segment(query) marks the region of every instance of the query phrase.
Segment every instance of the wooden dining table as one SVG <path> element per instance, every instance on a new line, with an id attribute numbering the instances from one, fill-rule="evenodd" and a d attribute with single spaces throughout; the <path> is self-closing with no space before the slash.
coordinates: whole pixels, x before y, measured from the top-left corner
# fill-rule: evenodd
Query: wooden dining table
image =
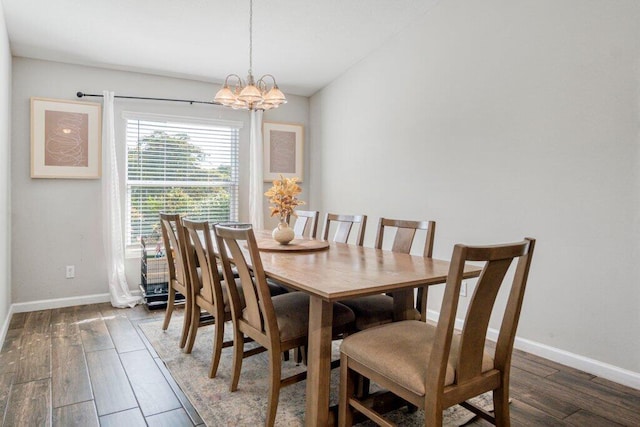
<path id="1" fill-rule="evenodd" d="M 330 384 L 333 302 L 363 296 L 390 292 L 394 299 L 394 315 L 396 320 L 408 319 L 412 314 L 414 305 L 414 288 L 445 283 L 449 268 L 449 261 L 430 258 L 340 243 L 331 243 L 323 250 L 291 250 L 292 247 L 281 251 L 265 248 L 273 248 L 270 232 L 264 231 L 255 231 L 258 244 L 266 249 L 260 254 L 266 276 L 304 293 L 310 295 L 305 425 L 310 426 L 327 426 L 330 422 L 329 398 Z M 466 265 L 464 272 L 464 278 L 478 277 L 481 267 Z M 290 244 L 311 247 L 310 239 L 297 238 Z"/>

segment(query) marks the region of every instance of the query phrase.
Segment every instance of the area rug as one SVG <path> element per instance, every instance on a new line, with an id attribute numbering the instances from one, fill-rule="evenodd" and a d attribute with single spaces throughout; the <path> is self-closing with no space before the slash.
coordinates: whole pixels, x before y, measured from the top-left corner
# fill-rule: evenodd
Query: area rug
<path id="1" fill-rule="evenodd" d="M 161 331 L 161 322 L 141 323 L 140 327 L 159 356 L 165 364 L 173 377 L 207 425 L 211 427 L 224 426 L 255 426 L 264 425 L 268 392 L 268 361 L 266 352 L 244 359 L 237 392 L 230 393 L 229 389 L 232 359 L 232 347 L 223 349 L 220 364 L 216 378 L 208 379 L 208 373 L 212 350 L 213 326 L 200 327 L 192 354 L 186 354 L 181 351 L 178 345 L 182 322 L 181 318 L 174 316 L 167 331 Z M 306 380 L 281 389 L 276 422 L 276 426 L 304 426 L 305 396 Z M 420 426 L 424 424 L 424 416 L 421 410 L 409 414 L 405 407 L 386 414 L 391 421 L 403 426 Z M 474 418 L 474 414 L 459 406 L 455 406 L 445 411 L 443 425 L 450 427 L 463 425 Z M 339 369 L 333 369 L 331 379 L 331 389 L 330 400 L 332 405 L 336 404 L 338 399 Z M 283 376 L 288 376 L 306 369 L 291 360 L 283 363 Z M 492 410 L 492 399 L 490 393 L 475 398 L 474 404 L 486 410 Z M 333 342 L 333 359 L 339 358 L 339 342 Z M 225 330 L 225 340 L 230 339 L 232 334 L 230 325 Z M 359 425 L 364 427 L 375 426 L 373 423 L 366 422 Z"/>

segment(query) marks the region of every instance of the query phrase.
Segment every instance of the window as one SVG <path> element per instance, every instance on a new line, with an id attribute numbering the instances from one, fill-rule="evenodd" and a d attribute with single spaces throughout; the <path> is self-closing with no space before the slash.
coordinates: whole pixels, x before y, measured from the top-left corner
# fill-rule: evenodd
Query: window
<path id="1" fill-rule="evenodd" d="M 238 216 L 238 156 L 240 123 L 225 123 L 174 117 L 166 117 L 125 113 L 127 150 L 127 175 L 126 242 L 127 246 L 139 243 L 141 237 L 148 237 L 154 240 L 161 237 L 159 217 L 159 212 L 179 213 L 191 219 L 215 222 L 236 221 Z"/>

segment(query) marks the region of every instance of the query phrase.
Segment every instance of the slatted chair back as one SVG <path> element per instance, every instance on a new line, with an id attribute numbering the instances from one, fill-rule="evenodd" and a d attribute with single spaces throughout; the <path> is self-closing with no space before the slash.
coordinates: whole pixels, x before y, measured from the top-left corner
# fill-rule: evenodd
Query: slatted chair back
<path id="1" fill-rule="evenodd" d="M 195 221 L 183 219 L 183 225 L 188 236 L 187 243 L 193 249 L 187 251 L 187 255 L 190 277 L 193 284 L 194 284 L 192 294 L 194 297 L 198 296 L 210 304 L 215 305 L 219 303 L 224 306 L 223 296 L 221 282 L 221 278 L 218 272 L 217 261 L 215 255 L 215 249 L 211 235 L 210 223 L 206 221 Z M 199 278 L 197 266 L 199 266 L 201 279 Z M 195 285 L 200 281 L 200 287 Z"/>
<path id="2" fill-rule="evenodd" d="M 184 230 L 181 221 L 180 215 L 176 214 L 170 214 L 160 213 L 162 234 L 169 268 L 169 277 L 171 281 L 177 281 L 179 285 L 186 287 L 188 274 L 187 266 L 186 254 L 181 242 L 184 242 Z"/>
<path id="3" fill-rule="evenodd" d="M 396 233 L 391 247 L 391 251 L 410 254 L 413 247 L 414 239 L 418 230 L 422 230 L 426 231 L 425 243 L 422 253 L 424 257 L 432 258 L 436 225 L 435 221 L 421 221 L 403 220 L 384 218 L 380 218 L 375 245 L 375 249 L 382 249 L 385 232 L 385 228 L 396 228 Z M 416 308 L 421 314 L 422 320 L 426 320 L 427 309 L 428 287 L 423 287 L 418 289 L 416 301 Z"/>
<path id="4" fill-rule="evenodd" d="M 231 262 L 235 265 L 240 279 L 245 302 L 245 307 L 242 313 L 239 304 L 240 298 L 234 286 L 227 286 L 231 297 L 232 307 L 237 316 L 243 318 L 251 327 L 267 336 L 271 341 L 271 338 L 280 339 L 271 336 L 275 331 L 277 335 L 278 328 L 270 292 L 262 264 L 254 232 L 250 225 L 243 225 L 235 227 L 216 225 L 215 230 L 218 248 L 223 264 L 225 278 L 232 277 Z M 248 263 L 241 245 L 246 247 L 251 262 Z"/>
<path id="5" fill-rule="evenodd" d="M 382 249 L 383 241 L 385 232 L 385 228 L 396 228 L 396 233 L 392 244 L 391 251 L 396 252 L 409 254 L 412 249 L 415 236 L 418 230 L 422 230 L 426 231 L 426 235 L 424 248 L 422 252 L 424 257 L 432 257 L 436 223 L 433 221 L 417 221 L 380 218 L 378 226 L 378 230 L 375 245 L 375 249 Z"/>
<path id="6" fill-rule="evenodd" d="M 363 246 L 364 236 L 366 227 L 367 215 L 345 215 L 328 213 L 325 217 L 323 236 L 323 240 L 329 240 L 329 236 L 331 223 L 336 223 L 336 231 L 332 240 L 333 241 L 339 243 L 347 243 L 353 226 L 355 224 L 359 224 L 359 228 L 355 244 L 359 246 Z"/>
<path id="7" fill-rule="evenodd" d="M 187 267 L 187 262 L 185 249 L 186 235 L 180 219 L 180 215 L 174 214 L 160 213 L 161 227 L 169 271 L 168 292 L 167 306 L 162 329 L 167 330 L 171 317 L 176 305 L 176 292 L 181 293 L 185 299 L 185 314 L 183 320 L 183 327 L 179 345 L 181 349 L 186 345 L 192 314 L 191 284 Z"/>
<path id="8" fill-rule="evenodd" d="M 310 211 L 296 210 L 295 212 L 296 218 L 293 226 L 294 232 L 296 236 L 301 236 L 313 238 L 316 238 L 319 213 L 318 211 Z"/>

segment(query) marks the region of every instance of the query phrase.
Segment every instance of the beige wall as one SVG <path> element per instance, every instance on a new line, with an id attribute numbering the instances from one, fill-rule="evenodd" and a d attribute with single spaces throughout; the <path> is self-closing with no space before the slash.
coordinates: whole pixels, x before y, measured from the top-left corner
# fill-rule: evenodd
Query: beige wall
<path id="1" fill-rule="evenodd" d="M 12 250 L 13 254 L 13 302 L 18 303 L 108 293 L 103 258 L 101 214 L 101 180 L 30 179 L 30 164 L 29 101 L 31 96 L 74 100 L 77 91 L 100 93 L 106 89 L 122 95 L 202 100 L 211 100 L 219 86 L 208 83 L 94 68 L 22 58 L 13 58 L 13 148 L 11 153 L 13 198 Z M 117 99 L 115 103 L 116 135 L 122 145 L 118 149 L 121 179 L 124 179 L 124 128 L 123 111 L 139 111 L 152 113 L 240 121 L 245 123 L 240 134 L 241 153 L 240 200 L 240 220 L 248 220 L 248 169 L 249 113 L 215 106 Z M 308 124 L 308 98 L 288 96 L 289 103 L 279 109 L 265 113 L 265 120 Z M 127 259 L 127 276 L 131 288 L 137 288 L 139 281 L 139 259 Z M 65 279 L 65 265 L 75 265 L 76 278 Z M 100 98 L 87 98 L 86 101 L 100 102 Z"/>
<path id="2" fill-rule="evenodd" d="M 10 131 L 11 125 L 11 112 L 10 108 L 11 90 L 11 65 L 12 61 L 7 34 L 3 8 L 0 3 L 0 340 L 3 336 L 3 332 L 8 322 L 8 314 L 11 302 L 11 220 L 11 194 L 10 177 L 11 165 L 10 161 L 11 143 Z"/>
<path id="3" fill-rule="evenodd" d="M 449 258 L 455 242 L 474 244 L 514 241 L 529 235 L 538 239 L 519 332 L 520 337 L 640 373 L 640 340 L 634 338 L 640 329 L 639 218 L 639 114 L 640 4 L 636 1 L 575 0 L 558 2 L 554 0 L 499 0 L 475 1 L 451 0 L 440 2 L 411 28 L 405 30 L 310 99 L 314 197 L 322 201 L 321 210 L 371 215 L 367 244 L 372 244 L 378 216 L 437 220 L 435 257 Z M 432 293 L 431 308 L 438 310 L 438 292 Z"/>

